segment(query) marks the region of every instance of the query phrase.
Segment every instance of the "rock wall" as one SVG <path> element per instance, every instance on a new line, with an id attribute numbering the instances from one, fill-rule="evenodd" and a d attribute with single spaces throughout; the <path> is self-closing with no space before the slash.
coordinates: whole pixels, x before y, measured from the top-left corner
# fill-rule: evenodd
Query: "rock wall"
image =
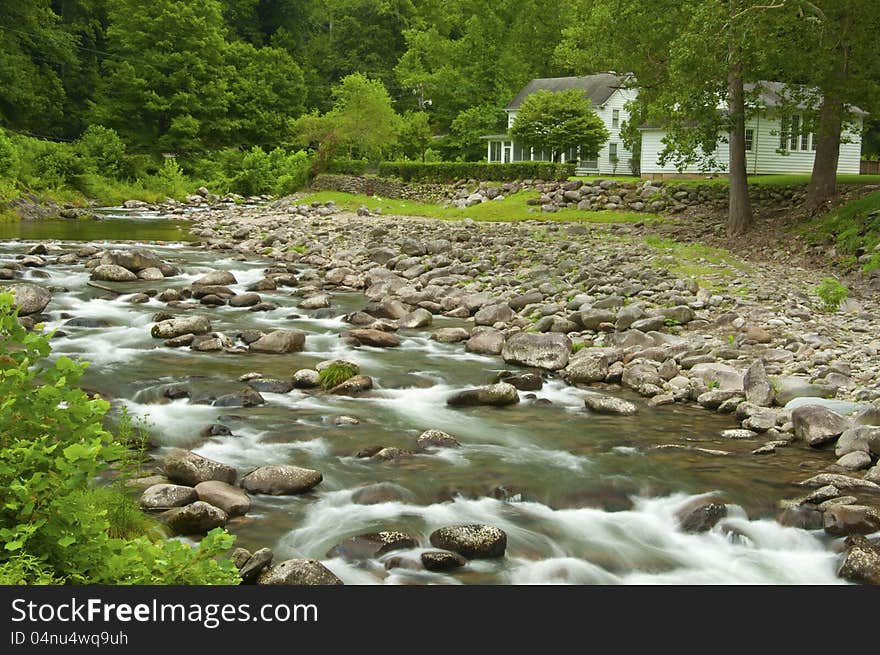
<path id="1" fill-rule="evenodd" d="M 406 183 L 397 179 L 372 176 L 362 176 L 322 174 L 316 176 L 308 187 L 313 191 L 335 191 L 365 195 L 376 195 L 381 197 L 426 202 L 436 202 L 442 200 L 445 196 L 445 185 Z"/>

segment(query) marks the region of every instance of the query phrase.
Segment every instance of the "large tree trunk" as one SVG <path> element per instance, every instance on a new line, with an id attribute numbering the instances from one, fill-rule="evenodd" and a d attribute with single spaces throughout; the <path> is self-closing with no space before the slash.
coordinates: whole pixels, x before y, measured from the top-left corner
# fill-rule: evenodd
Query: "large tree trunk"
<path id="1" fill-rule="evenodd" d="M 728 234 L 733 235 L 745 233 L 753 222 L 753 216 L 748 191 L 747 171 L 745 153 L 745 110 L 742 71 L 742 65 L 731 46 L 730 52 L 731 56 L 728 73 L 728 100 L 730 124 L 729 149 L 729 197 Z"/>
<path id="2" fill-rule="evenodd" d="M 819 118 L 819 130 L 814 136 L 817 141 L 816 151 L 811 178 L 807 191 L 807 198 L 806 203 L 808 211 L 815 212 L 825 206 L 827 202 L 835 196 L 837 191 L 836 182 L 840 143 L 842 128 L 843 103 L 833 96 L 825 95 L 822 102 Z"/>

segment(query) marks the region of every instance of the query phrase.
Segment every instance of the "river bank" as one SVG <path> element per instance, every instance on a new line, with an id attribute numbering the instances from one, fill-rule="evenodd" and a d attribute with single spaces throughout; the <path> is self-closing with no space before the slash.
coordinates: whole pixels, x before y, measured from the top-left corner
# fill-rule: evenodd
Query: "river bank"
<path id="1" fill-rule="evenodd" d="M 850 422 L 872 422 L 879 393 L 870 299 L 855 297 L 843 313 L 825 314 L 808 293 L 822 274 L 712 259 L 646 242 L 638 226 L 563 225 L 542 221 L 513 224 L 435 221 L 394 216 L 356 216 L 326 206 L 302 207 L 289 200 L 257 208 L 217 207 L 192 215 L 192 233 L 201 240 L 199 263 L 174 262 L 182 272 L 149 281 L 92 280 L 114 290 L 105 303 L 64 301 L 63 312 L 75 317 L 89 307 L 116 315 L 120 338 L 134 340 L 115 349 L 92 345 L 84 354 L 103 356 L 103 366 L 112 369 L 125 354 L 141 351 L 150 323 L 196 313 L 211 319 L 205 335 L 146 349 L 157 362 L 134 396 L 118 385 L 132 408 L 159 419 L 160 446 L 185 446 L 245 471 L 289 460 L 319 464 L 324 479 L 314 491 L 294 498 L 298 510 L 257 499 L 256 512 L 229 524 L 278 521 L 293 530 L 281 541 L 260 529 L 244 544 L 256 551 L 268 542 L 281 556 L 323 557 L 327 548 L 362 529 L 409 529 L 417 542 L 452 521 L 477 518 L 504 528 L 509 540 L 508 562 L 538 558 L 508 580 L 612 581 L 584 573 L 584 563 L 568 565 L 548 553 L 595 563 L 598 553 L 570 535 L 552 547 L 534 541 L 571 508 L 588 524 L 659 519 L 674 535 L 695 511 L 712 535 L 755 534 L 754 520 L 777 519 L 784 524 L 826 533 L 831 551 L 843 547 L 842 535 L 876 530 L 875 455 L 863 429 L 850 430 Z M 332 394 L 274 387 L 271 381 L 305 379 L 327 359 L 354 359 L 366 380 Z M 235 409 L 230 434 L 196 438 L 216 413 L 216 402 L 241 375 L 252 389 L 270 389 L 254 407 Z M 47 266 L 61 258 L 80 277 L 100 277 L 101 251 L 49 247 Z M 302 330 L 304 343 L 286 354 L 256 354 L 253 344 L 278 330 Z M 466 449 L 415 446 L 417 434 L 432 429 L 454 434 Z M 338 553 L 324 564 L 348 582 L 363 580 L 363 565 Z M 822 410 L 799 410 L 789 401 L 808 395 L 833 396 L 841 417 Z M 727 497 L 654 501 L 657 494 L 702 492 L 728 488 Z M 300 429 L 281 439 L 282 414 L 261 418 L 273 404 L 284 406 Z M 360 488 L 392 483 L 378 494 L 378 507 L 353 501 Z M 471 563 L 463 569 L 464 580 L 497 579 L 497 575 Z M 200 277 L 228 270 L 233 278 L 221 284 L 197 284 Z M 443 480 L 449 504 L 436 485 L 415 482 L 428 471 Z M 183 379 L 190 388 L 177 401 L 161 395 Z M 604 479 L 582 487 L 596 461 Z M 850 444 L 855 457 L 837 461 L 842 441 Z M 474 402 L 508 406 L 458 409 L 454 405 Z M 609 495 L 614 476 L 633 479 Z M 42 267 L 23 264 L 17 273 L 26 277 Z M 498 471 L 498 456 L 519 462 Z M 349 521 L 340 530 L 331 524 L 334 514 Z M 602 569 L 619 577 L 621 562 Z M 180 369 L 182 356 L 193 376 L 191 381 Z M 471 393 L 501 377 L 509 381 Z M 130 307 L 140 318 L 127 328 Z M 166 259 L 181 259 L 180 250 L 170 249 Z M 255 452 L 241 453 L 242 436 Z M 657 484 L 669 474 L 680 483 Z M 114 344 L 112 324 L 103 330 Z M 52 322 L 71 320 L 53 312 Z M 450 364 L 436 370 L 436 357 Z"/>

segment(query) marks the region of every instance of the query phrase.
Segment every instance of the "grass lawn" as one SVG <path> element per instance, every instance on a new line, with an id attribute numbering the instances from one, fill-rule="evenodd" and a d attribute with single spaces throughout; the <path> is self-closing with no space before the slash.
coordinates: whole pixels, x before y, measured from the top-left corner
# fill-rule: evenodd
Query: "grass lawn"
<path id="1" fill-rule="evenodd" d="M 748 273 L 753 269 L 746 263 L 740 260 L 726 250 L 698 244 L 686 244 L 670 239 L 666 239 L 649 235 L 644 238 L 645 244 L 673 258 L 668 262 L 656 262 L 655 265 L 660 266 L 679 276 L 698 278 L 699 282 L 703 277 L 715 275 L 727 277 L 732 277 L 740 273 Z M 710 287 L 717 286 L 710 282 L 704 281 L 700 285 Z"/>
<path id="2" fill-rule="evenodd" d="M 538 207 L 526 205 L 526 199 L 539 197 L 537 192 L 519 192 L 503 199 L 484 202 L 469 208 L 443 207 L 436 204 L 330 191 L 322 191 L 307 195 L 301 202 L 307 203 L 315 201 L 323 202 L 332 201 L 345 210 L 353 211 L 363 205 L 372 211 L 378 209 L 385 215 L 405 215 L 450 220 L 460 220 L 468 218 L 476 221 L 495 222 L 509 222 L 533 220 L 596 223 L 630 223 L 669 220 L 656 214 L 620 211 L 582 211 L 575 209 L 563 209 L 554 213 L 541 213 Z"/>

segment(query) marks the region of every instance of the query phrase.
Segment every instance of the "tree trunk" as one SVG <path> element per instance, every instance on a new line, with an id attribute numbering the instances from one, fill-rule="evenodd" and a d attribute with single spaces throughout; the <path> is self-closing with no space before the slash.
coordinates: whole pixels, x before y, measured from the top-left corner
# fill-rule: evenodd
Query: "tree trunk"
<path id="1" fill-rule="evenodd" d="M 833 93 L 824 95 L 820 110 L 819 121 L 819 128 L 814 137 L 817 141 L 816 152 L 810 181 L 807 191 L 806 207 L 809 211 L 816 212 L 835 196 L 837 191 L 836 182 L 840 143 L 842 128 L 843 104 Z"/>
<path id="2" fill-rule="evenodd" d="M 729 198 L 728 231 L 729 235 L 737 235 L 746 232 L 753 222 L 753 216 L 748 191 L 745 140 L 745 112 L 742 70 L 742 65 L 731 44 L 728 74 L 728 101 L 730 125 L 729 148 Z"/>

